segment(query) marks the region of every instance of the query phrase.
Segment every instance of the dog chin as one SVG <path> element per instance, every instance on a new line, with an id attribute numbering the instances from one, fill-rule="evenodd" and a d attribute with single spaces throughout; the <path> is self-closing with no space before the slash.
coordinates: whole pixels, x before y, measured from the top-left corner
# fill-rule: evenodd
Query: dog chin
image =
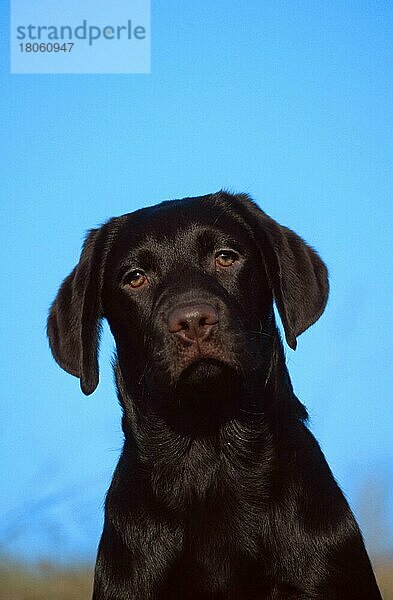
<path id="1" fill-rule="evenodd" d="M 176 385 L 177 388 L 186 388 L 191 389 L 201 394 L 204 393 L 210 395 L 213 393 L 221 392 L 227 388 L 237 380 L 237 374 L 234 368 L 227 364 L 216 359 L 206 358 L 201 358 L 191 363 L 181 372 Z"/>

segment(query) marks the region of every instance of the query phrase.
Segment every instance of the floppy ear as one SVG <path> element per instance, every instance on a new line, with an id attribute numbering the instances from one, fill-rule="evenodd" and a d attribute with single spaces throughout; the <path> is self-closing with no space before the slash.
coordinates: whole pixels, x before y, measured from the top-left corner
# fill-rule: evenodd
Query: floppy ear
<path id="1" fill-rule="evenodd" d="M 296 234 L 288 228 L 280 225 L 260 209 L 247 195 L 240 194 L 235 197 L 238 203 L 239 211 L 251 229 L 264 259 L 267 274 L 273 294 L 284 328 L 287 343 L 292 349 L 296 349 L 297 342 L 296 338 L 317 320 L 321 315 L 326 305 L 329 289 L 327 268 L 317 253 Z"/>
<path id="2" fill-rule="evenodd" d="M 47 332 L 52 353 L 55 359 L 62 368 L 74 376 L 79 377 L 82 391 L 87 395 L 91 394 L 96 388 L 98 384 L 98 347 L 100 328 L 100 321 L 102 316 L 101 299 L 101 293 L 105 246 L 105 225 L 100 229 L 94 229 L 89 232 L 84 243 L 79 263 L 64 281 L 50 310 L 47 326 Z"/>

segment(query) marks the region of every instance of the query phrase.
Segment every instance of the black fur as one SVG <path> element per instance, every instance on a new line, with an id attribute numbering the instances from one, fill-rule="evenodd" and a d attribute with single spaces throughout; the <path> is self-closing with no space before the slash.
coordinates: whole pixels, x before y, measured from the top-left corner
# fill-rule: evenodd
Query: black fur
<path id="1" fill-rule="evenodd" d="M 273 311 L 275 300 L 290 348 L 296 348 L 296 338 L 320 317 L 328 297 L 327 269 L 315 251 L 290 230 L 275 223 L 246 196 L 220 192 L 209 196 L 171 201 L 113 219 L 87 236 L 79 264 L 64 282 L 49 314 L 48 333 L 53 356 L 64 369 L 80 378 L 82 390 L 90 395 L 98 384 L 97 348 L 101 318 L 107 318 L 117 345 L 116 379 L 123 415 L 124 447 L 106 500 L 104 529 L 97 554 L 93 600 L 140 600 L 275 599 L 374 600 L 380 596 L 359 529 L 314 437 L 306 427 L 307 412 L 293 392 Z"/>

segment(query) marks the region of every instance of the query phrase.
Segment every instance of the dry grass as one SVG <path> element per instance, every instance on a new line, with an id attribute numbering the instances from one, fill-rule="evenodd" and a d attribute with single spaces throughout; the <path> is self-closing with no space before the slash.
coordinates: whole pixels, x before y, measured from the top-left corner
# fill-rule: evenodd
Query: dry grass
<path id="1" fill-rule="evenodd" d="M 393 556 L 388 558 L 382 558 L 373 560 L 373 564 L 377 579 L 381 592 L 382 596 L 384 600 L 393 600 Z"/>
<path id="2" fill-rule="evenodd" d="M 76 566 L 72 568 L 62 568 L 47 564 L 41 564 L 33 568 L 28 568 L 23 565 L 4 561 L 0 568 L 0 600 L 87 600 L 91 598 L 93 573 L 91 568 L 83 566 Z"/>
<path id="3" fill-rule="evenodd" d="M 91 598 L 93 572 L 91 567 L 80 566 L 64 569 L 48 564 L 41 564 L 34 568 L 27 568 L 20 564 L 3 561 L 0 571 L 0 600 L 87 600 Z M 378 581 L 384 600 L 393 600 L 393 558 L 380 558 L 373 561 Z"/>

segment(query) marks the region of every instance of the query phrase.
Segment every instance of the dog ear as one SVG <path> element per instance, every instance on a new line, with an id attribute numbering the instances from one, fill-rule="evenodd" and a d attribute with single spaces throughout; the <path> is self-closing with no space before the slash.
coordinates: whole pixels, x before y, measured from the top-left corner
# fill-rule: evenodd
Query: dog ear
<path id="1" fill-rule="evenodd" d="M 99 378 L 98 365 L 98 346 L 102 313 L 101 302 L 101 293 L 105 248 L 105 225 L 99 229 L 94 229 L 90 231 L 85 240 L 79 262 L 72 272 L 64 281 L 60 288 L 56 298 L 51 307 L 47 324 L 47 333 L 51 350 L 56 361 L 65 371 L 79 378 L 82 391 L 87 395 L 91 394 L 97 387 Z"/>
<path id="2" fill-rule="evenodd" d="M 292 349 L 296 349 L 297 342 L 296 338 L 315 322 L 321 315 L 327 303 L 329 288 L 327 268 L 317 253 L 295 233 L 286 227 L 280 225 L 260 209 L 247 195 L 240 194 L 235 196 L 241 216 L 250 227 L 263 256 L 267 275 L 284 328 L 287 343 Z"/>

